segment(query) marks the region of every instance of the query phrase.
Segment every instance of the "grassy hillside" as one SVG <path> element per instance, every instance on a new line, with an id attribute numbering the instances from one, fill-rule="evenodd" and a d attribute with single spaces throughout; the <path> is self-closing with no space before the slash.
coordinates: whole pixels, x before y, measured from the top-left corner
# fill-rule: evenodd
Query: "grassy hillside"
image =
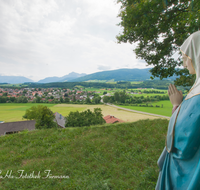
<path id="1" fill-rule="evenodd" d="M 128 123 L 79 128 L 56 129 L 42 130 L 37 130 L 30 132 L 25 131 L 18 134 L 9 135 L 0 137 L 0 167 L 2 172 L 0 176 L 0 189 L 27 190 L 25 189 L 36 190 L 40 189 L 47 190 L 59 190 L 90 189 L 88 190 L 128 189 L 141 190 L 154 189 L 157 179 L 158 173 L 157 160 L 164 146 L 165 136 L 168 124 L 168 120 L 158 119 L 160 120 L 143 120 L 133 123 Z M 49 178 L 44 170 L 51 170 L 50 173 L 53 176 L 64 176 L 67 178 Z M 23 177 L 27 172 L 27 176 L 23 178 L 19 176 L 23 173 L 18 170 L 24 170 Z M 10 178 L 5 176 L 7 172 L 12 172 Z M 33 176 L 39 176 L 34 179 Z M 3 180 L 1 176 L 5 177 Z M 31 176 L 31 178 L 26 177 Z"/>

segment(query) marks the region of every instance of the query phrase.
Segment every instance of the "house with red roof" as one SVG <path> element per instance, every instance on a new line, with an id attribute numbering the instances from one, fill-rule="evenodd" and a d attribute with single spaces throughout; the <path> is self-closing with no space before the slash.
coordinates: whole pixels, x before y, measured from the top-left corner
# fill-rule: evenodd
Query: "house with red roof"
<path id="1" fill-rule="evenodd" d="M 113 116 L 109 115 L 108 115 L 103 118 L 106 122 L 107 123 L 113 123 L 111 124 L 115 123 L 120 122 L 118 123 L 123 123 L 124 121 Z"/>

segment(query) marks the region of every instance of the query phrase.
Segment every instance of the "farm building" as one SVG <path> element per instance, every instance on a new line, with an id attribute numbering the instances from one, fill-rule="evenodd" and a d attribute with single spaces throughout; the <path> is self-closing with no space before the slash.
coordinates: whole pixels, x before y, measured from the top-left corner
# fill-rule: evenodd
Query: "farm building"
<path id="1" fill-rule="evenodd" d="M 24 121 L 12 122 L 4 123 L 0 123 L 0 136 L 2 135 L 14 133 L 18 133 L 20 131 L 24 131 L 22 130 L 28 129 L 30 131 L 35 129 L 35 120 L 32 120 L 28 121 Z"/>
<path id="2" fill-rule="evenodd" d="M 113 116 L 109 115 L 108 115 L 103 118 L 106 122 L 107 123 L 115 123 L 120 122 L 118 123 L 123 123 L 124 121 Z"/>

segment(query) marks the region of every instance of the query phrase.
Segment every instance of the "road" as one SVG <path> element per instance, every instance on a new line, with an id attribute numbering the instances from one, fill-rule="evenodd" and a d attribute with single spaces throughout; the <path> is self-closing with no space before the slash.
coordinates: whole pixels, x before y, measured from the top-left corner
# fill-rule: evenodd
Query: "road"
<path id="1" fill-rule="evenodd" d="M 143 114 L 150 115 L 158 117 L 167 118 L 165 119 L 170 119 L 170 117 L 161 115 L 154 114 L 140 111 L 129 109 L 121 107 L 111 104 L 106 103 L 108 104 L 105 105 L 111 106 L 122 110 L 138 113 Z"/>

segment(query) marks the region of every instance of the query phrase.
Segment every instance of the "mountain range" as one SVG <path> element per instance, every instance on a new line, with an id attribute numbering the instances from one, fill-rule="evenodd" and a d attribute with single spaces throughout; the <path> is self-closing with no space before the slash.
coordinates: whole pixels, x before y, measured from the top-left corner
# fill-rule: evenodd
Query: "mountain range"
<path id="1" fill-rule="evenodd" d="M 38 83 L 43 83 L 58 82 L 66 82 L 77 78 L 82 77 L 86 75 L 85 73 L 80 74 L 78 73 L 73 72 L 69 73 L 69 74 L 62 77 L 48 77 L 44 79 L 38 81 Z"/>
<path id="2" fill-rule="evenodd" d="M 84 73 L 81 74 L 73 72 L 69 73 L 69 74 L 62 77 L 48 77 L 44 79 L 38 81 L 37 83 L 41 83 L 60 82 L 77 82 L 92 81 L 96 80 L 111 81 L 142 81 L 150 79 L 151 74 L 150 72 L 150 68 L 146 68 L 148 69 L 122 69 L 106 71 L 98 72 L 91 74 L 87 75 Z M 13 84 L 29 82 L 33 82 L 32 80 L 25 77 L 19 76 L 1 76 L 0 74 L 0 83 L 9 83 Z M 167 79 L 175 80 L 175 77 L 171 77 Z"/>
<path id="3" fill-rule="evenodd" d="M 150 69 L 148 68 L 146 69 L 122 69 L 106 71 L 99 72 L 91 74 L 81 77 L 68 81 L 71 82 L 80 82 L 94 80 L 103 80 L 110 81 L 108 80 L 121 81 L 141 81 L 145 80 L 150 79 L 151 74 L 149 71 Z"/>
<path id="4" fill-rule="evenodd" d="M 0 83 L 6 83 L 15 84 L 27 82 L 32 82 L 34 81 L 30 79 L 22 76 L 1 76 L 0 74 Z"/>

